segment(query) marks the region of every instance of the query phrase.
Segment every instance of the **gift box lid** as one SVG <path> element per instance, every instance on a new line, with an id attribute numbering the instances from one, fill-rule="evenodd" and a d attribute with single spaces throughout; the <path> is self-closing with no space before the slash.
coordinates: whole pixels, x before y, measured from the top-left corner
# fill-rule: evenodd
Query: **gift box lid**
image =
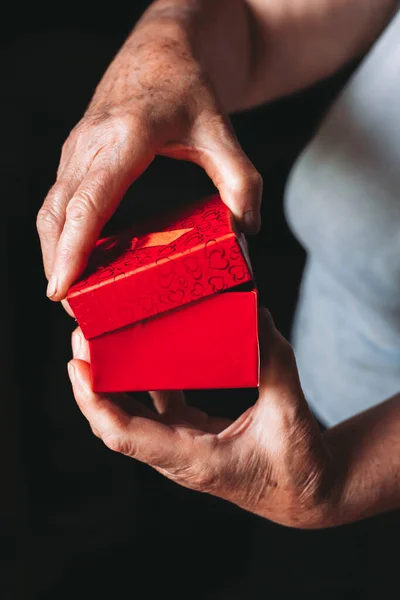
<path id="1" fill-rule="evenodd" d="M 76 284 L 70 288 L 67 299 L 86 338 L 90 339 L 239 285 L 253 279 L 244 236 L 237 232 L 230 212 L 217 195 L 203 201 L 141 225 L 133 227 L 117 235 L 99 240 L 90 257 L 86 271 Z"/>

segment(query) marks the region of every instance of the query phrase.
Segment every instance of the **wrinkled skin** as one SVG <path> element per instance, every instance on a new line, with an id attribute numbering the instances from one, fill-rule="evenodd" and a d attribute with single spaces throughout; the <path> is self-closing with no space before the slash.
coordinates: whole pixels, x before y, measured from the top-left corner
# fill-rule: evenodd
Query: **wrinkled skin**
<path id="1" fill-rule="evenodd" d="M 112 450 L 149 464 L 162 474 L 185 487 L 219 496 L 259 515 L 289 526 L 309 528 L 318 527 L 334 509 L 336 483 L 332 461 L 302 393 L 292 349 L 274 327 L 268 314 L 263 312 L 260 325 L 262 366 L 259 400 L 235 422 L 209 416 L 203 412 L 187 405 L 182 392 L 151 392 L 155 411 L 150 410 L 126 395 L 99 395 L 91 391 L 88 347 L 79 329 L 73 333 L 74 358 L 68 366 L 76 400 L 82 412 L 88 420 L 94 433 Z"/>
<path id="2" fill-rule="evenodd" d="M 183 39 L 150 39 L 138 32 L 125 50 L 121 51 L 104 76 L 84 116 L 70 134 L 63 147 L 56 181 L 39 212 L 37 220 L 46 275 L 49 279 L 48 296 L 57 301 L 64 299 L 70 286 L 84 269 L 89 255 L 103 227 L 113 214 L 127 189 L 149 165 L 157 154 L 195 162 L 205 169 L 244 231 L 257 231 L 260 223 L 259 211 L 262 192 L 262 179 L 242 150 L 231 127 L 228 117 L 220 106 L 215 93 L 202 68 L 192 55 L 190 45 Z"/>

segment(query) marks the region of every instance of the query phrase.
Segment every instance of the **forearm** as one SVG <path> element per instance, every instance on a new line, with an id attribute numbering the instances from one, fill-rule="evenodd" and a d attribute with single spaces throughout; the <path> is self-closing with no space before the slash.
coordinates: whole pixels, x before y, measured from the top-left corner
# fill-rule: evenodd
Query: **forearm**
<path id="1" fill-rule="evenodd" d="M 110 66 L 102 80 L 95 95 L 104 95 L 105 88 L 112 96 L 121 85 L 115 85 L 117 79 L 121 81 L 121 72 L 124 76 L 123 87 L 127 82 L 135 95 L 143 82 L 137 81 L 137 72 L 144 73 L 147 81 L 142 86 L 147 89 L 157 86 L 157 80 L 169 77 L 171 88 L 179 90 L 181 86 L 185 94 L 198 94 L 199 90 L 189 89 L 186 83 L 191 81 L 194 68 L 200 72 L 201 77 L 193 77 L 193 80 L 206 79 L 212 86 L 218 101 L 225 111 L 232 111 L 243 105 L 243 100 L 250 85 L 251 63 L 251 49 L 249 15 L 246 3 L 242 0 L 156 0 L 145 12 Z M 184 64 L 185 73 L 176 66 Z M 180 98 L 178 103 L 185 105 L 185 98 Z"/>
<path id="2" fill-rule="evenodd" d="M 334 501 L 334 507 L 327 519 L 330 525 L 337 525 L 354 521 L 400 507 L 400 394 L 392 399 L 365 412 L 325 432 L 324 438 L 337 470 L 336 475 L 339 482 Z"/>
<path id="3" fill-rule="evenodd" d="M 144 15 L 131 37 L 134 44 L 140 35 L 144 42 L 151 45 L 151 39 L 156 43 L 164 35 L 171 38 L 186 51 L 189 60 L 193 57 L 213 86 L 219 101 L 224 109 L 229 112 L 242 106 L 248 90 L 251 85 L 253 56 L 252 39 L 252 18 L 246 0 L 156 0 Z"/>
<path id="4" fill-rule="evenodd" d="M 388 21 L 396 4 L 393 0 L 279 0 L 173 0 L 158 0 L 150 6 L 122 49 L 121 54 L 130 61 L 154 59 L 154 64 L 160 66 L 159 49 L 165 54 L 164 68 L 168 68 L 168 53 L 180 51 L 187 56 L 189 65 L 193 57 L 213 85 L 218 99 L 225 110 L 229 112 L 250 107 L 302 89 L 333 73 L 365 50 L 378 36 Z"/>
<path id="5" fill-rule="evenodd" d="M 305 88 L 331 75 L 352 60 L 362 55 L 376 39 L 389 21 L 397 4 L 396 0 L 279 0 L 246 0 L 251 10 L 254 33 L 252 37 L 254 41 L 253 54 L 257 59 L 253 62 L 253 72 L 245 101 L 246 105 L 255 105 Z"/>

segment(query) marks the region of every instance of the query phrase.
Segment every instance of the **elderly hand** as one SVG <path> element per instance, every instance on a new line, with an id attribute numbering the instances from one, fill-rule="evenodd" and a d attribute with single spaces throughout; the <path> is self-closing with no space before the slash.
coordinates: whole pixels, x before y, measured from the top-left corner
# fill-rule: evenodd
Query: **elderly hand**
<path id="1" fill-rule="evenodd" d="M 164 19 L 162 3 L 158 3 L 133 32 L 105 74 L 84 116 L 70 134 L 63 147 L 56 181 L 39 212 L 37 221 L 46 275 L 49 280 L 47 294 L 53 300 L 59 301 L 65 298 L 69 287 L 81 273 L 104 225 L 109 220 L 127 189 L 150 164 L 157 154 L 195 162 L 205 169 L 241 227 L 246 232 L 257 231 L 260 223 L 259 213 L 262 189 L 261 178 L 239 145 L 226 114 L 199 58 L 195 56 L 190 37 L 178 18 Z"/>
<path id="2" fill-rule="evenodd" d="M 69 372 L 76 400 L 82 412 L 88 420 L 93 431 L 110 449 L 149 464 L 162 474 L 185 487 L 215 495 L 230 501 L 249 511 L 285 525 L 304 528 L 327 526 L 334 504 L 336 484 L 330 457 L 301 390 L 292 348 L 275 328 L 267 312 L 262 312 L 260 319 L 261 356 L 262 366 L 258 401 L 235 422 L 211 417 L 199 410 L 186 405 L 183 392 L 150 392 L 154 405 L 154 411 L 147 409 L 140 403 L 124 395 L 99 395 L 91 391 L 88 347 L 79 329 L 73 335 L 74 358 L 69 364 Z"/>

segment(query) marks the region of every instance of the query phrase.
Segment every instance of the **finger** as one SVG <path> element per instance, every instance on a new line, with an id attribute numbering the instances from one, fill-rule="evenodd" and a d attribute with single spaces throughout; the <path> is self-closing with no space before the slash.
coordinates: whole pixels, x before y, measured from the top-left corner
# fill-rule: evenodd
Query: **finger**
<path id="1" fill-rule="evenodd" d="M 75 359 L 68 364 L 68 372 L 73 388 L 74 395 L 80 409 L 89 422 L 92 429 L 103 439 L 111 432 L 118 432 L 128 425 L 129 421 L 129 417 L 120 407 L 120 406 L 104 395 L 96 394 L 91 390 L 90 373 L 90 368 L 88 363 Z"/>
<path id="2" fill-rule="evenodd" d="M 264 438 L 267 432 L 279 431 L 279 424 L 290 414 L 294 414 L 292 409 L 307 406 L 301 388 L 296 365 L 292 348 L 275 327 L 272 317 L 266 309 L 260 307 L 259 315 L 260 371 L 259 397 L 256 405 L 251 407 L 218 435 L 219 439 L 224 441 L 233 440 L 247 433 L 253 436 L 255 432 L 258 437 Z"/>
<path id="3" fill-rule="evenodd" d="M 79 327 L 72 332 L 71 341 L 73 354 L 73 358 L 81 360 L 90 363 L 90 356 L 89 345 L 87 341 L 84 337 L 81 329 Z"/>
<path id="4" fill-rule="evenodd" d="M 91 428 L 92 432 L 95 436 L 96 437 L 100 439 L 101 439 L 98 431 L 92 427 Z"/>
<path id="5" fill-rule="evenodd" d="M 137 149 L 135 153 L 125 151 L 123 156 L 117 146 L 111 149 L 107 148 L 100 152 L 93 162 L 90 169 L 66 207 L 66 213 L 65 222 L 57 246 L 47 293 L 51 299 L 57 301 L 62 300 L 66 296 L 68 289 L 81 273 L 86 265 L 88 257 L 96 242 L 105 224 L 112 215 L 130 184 L 147 168 L 153 157 L 145 147 Z"/>
<path id="6" fill-rule="evenodd" d="M 196 149 L 181 151 L 179 147 L 168 149 L 168 155 L 179 158 L 188 153 L 188 158 L 197 164 L 204 168 L 218 190 L 222 199 L 232 212 L 237 223 L 244 232 L 251 233 L 258 232 L 261 222 L 260 211 L 262 196 L 262 178 L 244 152 L 236 138 L 228 119 L 218 115 L 203 119 L 196 125 L 193 135 Z"/>
<path id="7" fill-rule="evenodd" d="M 256 233 L 260 230 L 261 220 L 260 212 L 262 193 L 262 181 L 261 177 L 237 143 L 220 143 L 213 145 L 210 150 L 202 153 L 200 162 L 218 190 L 222 199 L 231 211 L 241 230 L 247 233 Z"/>
<path id="8" fill-rule="evenodd" d="M 181 408 L 186 405 L 184 393 L 179 390 L 173 390 L 171 391 L 150 391 L 149 393 L 152 399 L 155 408 L 159 414 L 174 411 Z"/>
<path id="9" fill-rule="evenodd" d="M 260 389 L 266 384 L 270 387 L 283 381 L 288 381 L 289 375 L 291 379 L 295 376 L 298 381 L 296 363 L 293 350 L 290 344 L 277 329 L 269 312 L 263 308 L 259 308 L 259 332 L 260 354 L 261 373 L 260 378 L 261 382 Z"/>
<path id="10" fill-rule="evenodd" d="M 188 437 L 182 438 L 170 427 L 159 421 L 140 416 L 133 416 L 124 411 L 120 404 L 105 395 L 97 394 L 92 391 L 90 383 L 90 372 L 89 365 L 85 362 L 73 359 L 68 366 L 68 370 L 73 388 L 74 395 L 80 409 L 89 422 L 92 429 L 94 429 L 109 448 L 151 465 L 163 468 L 175 467 L 193 454 L 191 441 Z"/>
<path id="11" fill-rule="evenodd" d="M 301 387 L 295 357 L 292 347 L 276 328 L 268 311 L 260 308 L 259 319 L 260 361 L 261 367 L 258 405 L 263 405 L 267 408 L 275 406 L 279 412 L 286 408 L 292 408 L 306 404 Z"/>
<path id="12" fill-rule="evenodd" d="M 73 311 L 68 302 L 65 298 L 61 303 L 67 314 L 73 318 L 75 318 Z"/>
<path id="13" fill-rule="evenodd" d="M 65 213 L 68 203 L 78 188 L 88 169 L 70 168 L 64 169 L 63 177 L 59 177 L 49 192 L 37 216 L 37 228 L 39 235 L 46 277 L 49 279 L 51 275 L 55 255 L 55 251 L 65 223 Z"/>

